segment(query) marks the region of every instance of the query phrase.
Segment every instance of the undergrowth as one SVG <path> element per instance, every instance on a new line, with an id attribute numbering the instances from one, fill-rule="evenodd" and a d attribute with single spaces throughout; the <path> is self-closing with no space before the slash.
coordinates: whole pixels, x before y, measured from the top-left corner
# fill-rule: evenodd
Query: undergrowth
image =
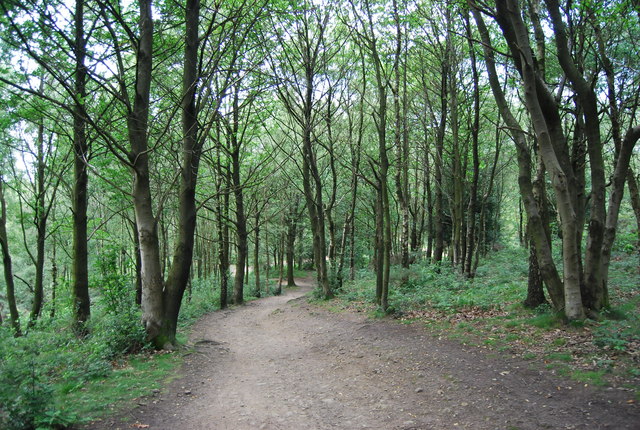
<path id="1" fill-rule="evenodd" d="M 0 327 L 0 428 L 9 430 L 62 428 L 98 419 L 142 396 L 149 395 L 160 387 L 181 362 L 181 354 L 155 353 L 147 344 L 139 310 L 135 305 L 131 285 L 124 286 L 125 278 L 114 275 L 107 261 L 99 278 L 94 280 L 94 302 L 91 319 L 88 325 L 89 335 L 84 338 L 74 336 L 70 313 L 59 313 L 54 317 L 44 317 L 24 336 L 15 338 L 8 327 Z M 219 308 L 219 291 L 214 286 L 214 281 L 194 280 L 184 298 L 179 321 L 179 331 L 186 332 L 191 324 L 204 314 Z"/>

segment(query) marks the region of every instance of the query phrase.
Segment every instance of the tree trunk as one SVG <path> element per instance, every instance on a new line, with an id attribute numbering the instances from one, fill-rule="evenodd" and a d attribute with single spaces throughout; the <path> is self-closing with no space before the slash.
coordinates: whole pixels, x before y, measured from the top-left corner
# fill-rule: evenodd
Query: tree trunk
<path id="1" fill-rule="evenodd" d="M 225 309 L 228 304 L 228 285 L 230 264 L 229 253 L 229 229 L 228 224 L 224 221 L 228 218 L 229 196 L 228 192 L 221 193 L 222 186 L 219 184 L 217 203 L 217 218 L 218 244 L 218 264 L 220 275 L 220 308 Z M 222 181 L 222 179 L 219 156 L 218 158 L 218 165 L 219 181 Z"/>
<path id="2" fill-rule="evenodd" d="M 282 291 L 283 272 L 284 264 L 284 258 L 285 236 L 286 236 L 285 232 L 282 232 L 280 238 L 278 249 L 278 257 L 279 262 L 278 271 L 278 283 L 275 291 L 275 295 L 281 295 Z"/>
<path id="3" fill-rule="evenodd" d="M 254 264 L 255 286 L 255 292 L 257 298 L 261 297 L 261 290 L 260 267 L 259 255 L 260 245 L 260 212 L 256 210 L 255 219 L 255 230 L 254 253 Z M 268 287 L 268 278 L 266 281 L 267 289 Z"/>
<path id="4" fill-rule="evenodd" d="M 410 215 L 409 206 L 411 198 L 409 194 L 408 175 L 409 142 L 407 124 L 407 75 L 406 77 L 407 67 L 406 63 L 400 72 L 400 65 L 404 50 L 402 42 L 403 38 L 397 0 L 393 0 L 393 13 L 396 30 L 396 45 L 395 56 L 393 96 L 395 119 L 394 143 L 396 148 L 397 168 L 395 178 L 395 182 L 401 220 L 401 231 L 399 245 L 402 268 L 409 268 L 410 260 L 410 248 L 409 244 L 410 226 Z"/>
<path id="5" fill-rule="evenodd" d="M 434 171 L 435 192 L 434 203 L 434 215 L 433 219 L 434 229 L 434 240 L 433 263 L 439 263 L 442 261 L 444 249 L 444 208 L 443 203 L 444 193 L 443 174 L 444 152 L 444 141 L 447 119 L 448 79 L 449 71 L 448 58 L 443 59 L 441 74 L 441 91 L 440 95 L 441 107 L 441 114 L 437 134 L 435 148 Z"/>
<path id="6" fill-rule="evenodd" d="M 319 285 L 326 300 L 334 295 L 329 281 L 326 259 L 327 253 L 325 234 L 325 222 L 322 185 L 316 162 L 315 152 L 312 145 L 311 125 L 313 121 L 311 109 L 313 102 L 313 72 L 307 69 L 307 91 L 305 101 L 305 113 L 303 137 L 303 186 L 312 229 L 314 257 Z"/>
<path id="7" fill-rule="evenodd" d="M 590 164 L 591 182 L 589 231 L 585 259 L 585 271 L 583 297 L 584 305 L 589 309 L 597 312 L 608 305 L 608 295 L 606 280 L 603 276 L 603 249 L 606 219 L 605 200 L 605 180 L 604 161 L 602 153 L 602 144 L 599 127 L 600 126 L 597 97 L 593 88 L 580 73 L 572 57 L 563 20 L 557 0 L 545 0 L 551 19 L 556 40 L 557 56 L 561 66 L 577 95 L 584 112 L 584 125 Z M 626 176 L 626 167 L 624 167 L 624 176 Z"/>
<path id="8" fill-rule="evenodd" d="M 298 211 L 299 201 L 297 197 L 295 197 L 293 205 L 290 209 L 287 219 L 286 253 L 287 267 L 287 286 L 292 287 L 297 285 L 295 283 L 294 272 L 295 241 L 297 234 Z"/>
<path id="9" fill-rule="evenodd" d="M 236 237 L 237 242 L 236 249 L 236 263 L 234 279 L 233 294 L 233 303 L 237 305 L 244 303 L 244 289 L 245 271 L 248 252 L 248 235 L 246 227 L 246 219 L 244 216 L 244 211 L 242 191 L 237 191 L 234 184 L 234 193 L 236 200 Z"/>
<path id="10" fill-rule="evenodd" d="M 86 96 L 86 84 L 87 70 L 85 65 L 86 45 L 84 34 L 84 0 L 76 0 L 74 21 L 75 31 L 75 90 L 76 96 L 73 119 L 74 178 L 72 203 L 73 231 L 73 243 L 72 292 L 74 328 L 80 334 L 86 333 L 85 324 L 90 316 L 90 304 L 88 266 L 88 239 L 87 235 L 88 181 L 87 166 L 88 146 L 86 138 L 86 126 L 84 105 Z"/>
<path id="11" fill-rule="evenodd" d="M 193 259 L 194 239 L 197 217 L 196 199 L 195 195 L 202 143 L 198 136 L 198 127 L 196 101 L 198 74 L 198 31 L 200 8 L 200 0 L 186 0 L 186 28 L 183 79 L 182 120 L 183 143 L 182 148 L 182 163 L 180 180 L 178 229 L 176 243 L 163 297 L 163 314 L 164 319 L 161 334 L 154 341 L 157 347 L 165 347 L 167 343 L 174 345 L 178 318 L 184 292 L 189 284 Z"/>
<path id="12" fill-rule="evenodd" d="M 529 247 L 530 254 L 529 255 L 529 262 L 527 296 L 523 303 L 524 306 L 528 308 L 533 309 L 547 302 L 544 295 L 543 281 L 538 263 L 538 259 L 536 253 L 534 244 L 530 244 Z"/>
<path id="13" fill-rule="evenodd" d="M 501 116 L 509 128 L 516 145 L 516 152 L 519 170 L 518 182 L 523 202 L 529 219 L 531 238 L 534 242 L 539 260 L 541 273 L 544 279 L 553 305 L 556 310 L 563 310 L 565 306 L 564 288 L 553 259 L 549 242 L 543 226 L 540 210 L 534 196 L 531 178 L 531 157 L 526 142 L 526 138 L 517 121 L 511 112 L 506 101 L 505 96 L 498 80 L 489 34 L 480 13 L 476 8 L 471 8 L 482 39 L 484 55 L 491 88 L 500 111 Z"/>
<path id="14" fill-rule="evenodd" d="M 57 248 L 55 239 L 54 238 L 52 245 L 51 270 L 51 276 L 52 280 L 51 289 L 51 297 L 50 314 L 50 318 L 55 318 L 56 312 L 57 299 L 58 277 L 58 268 L 56 254 L 56 250 Z"/>
<path id="15" fill-rule="evenodd" d="M 381 305 L 382 301 L 383 284 L 384 280 L 383 272 L 384 260 L 384 220 L 382 206 L 381 192 L 376 189 L 375 216 L 375 246 L 374 261 L 376 276 L 376 304 Z"/>
<path id="16" fill-rule="evenodd" d="M 612 186 L 609 203 L 609 208 L 606 220 L 606 227 L 603 239 L 602 254 L 602 281 L 605 285 L 601 285 L 601 293 L 604 307 L 608 305 L 608 290 L 606 285 L 608 278 L 609 267 L 611 256 L 611 251 L 615 238 L 618 221 L 618 216 L 624 190 L 624 183 L 629 179 L 629 165 L 631 156 L 635 145 L 640 138 L 640 126 L 635 126 L 628 130 L 622 142 L 618 156 L 615 169 L 612 180 Z M 633 184 L 629 186 L 630 190 L 633 188 Z M 597 308 L 591 308 L 597 312 Z"/>
<path id="17" fill-rule="evenodd" d="M 453 265 L 456 266 L 463 264 L 461 252 L 463 223 L 463 190 L 466 173 L 463 167 L 463 146 L 460 137 L 460 130 L 458 106 L 458 82 L 455 68 L 452 67 L 450 79 L 449 78 L 450 87 L 449 91 L 450 97 L 449 107 L 450 113 L 450 121 L 449 125 L 452 132 L 452 139 L 453 165 L 451 181 L 453 185 L 453 200 L 451 206 L 452 230 L 451 246 L 452 250 L 451 256 Z"/>
<path id="18" fill-rule="evenodd" d="M 140 246 L 142 289 L 141 305 L 143 314 L 142 319 L 149 339 L 161 348 L 164 321 L 163 308 L 163 291 L 164 287 L 158 233 L 158 225 L 153 213 L 150 183 L 148 136 L 149 99 L 152 69 L 153 24 L 151 0 L 139 0 L 139 23 L 140 33 L 137 53 L 135 94 L 133 108 L 127 116 L 129 138 L 131 149 L 129 157 L 133 172 L 133 199 Z"/>
<path id="19" fill-rule="evenodd" d="M 0 175 L 0 245 L 2 252 L 4 275 L 6 287 L 7 300 L 9 308 L 11 325 L 15 336 L 18 337 L 22 335 L 20 322 L 20 318 L 16 303 L 14 280 L 12 268 L 12 261 L 9 246 L 6 227 L 7 220 L 6 203 L 4 192 L 4 180 Z"/>
<path id="20" fill-rule="evenodd" d="M 575 239 L 578 232 L 572 187 L 573 174 L 566 162 L 563 145 L 563 140 L 559 140 L 558 135 L 561 131 L 560 125 L 556 120 L 557 112 L 552 111 L 549 101 L 553 102 L 538 74 L 530 46 L 528 31 L 522 20 L 519 7 L 513 0 L 497 1 L 499 22 L 504 35 L 510 45 L 513 55 L 519 59 L 518 67 L 522 75 L 525 100 L 540 147 L 540 152 L 551 177 L 556 196 L 558 211 L 561 219 L 563 238 L 563 255 L 565 316 L 571 320 L 583 319 L 585 315 L 583 307 L 580 282 L 581 275 L 579 250 Z"/>
<path id="21" fill-rule="evenodd" d="M 135 257 L 135 274 L 136 296 L 135 301 L 136 305 L 141 306 L 142 296 L 142 288 L 141 265 L 141 261 L 140 248 L 137 224 L 134 219 L 133 224 L 134 247 Z"/>
<path id="22" fill-rule="evenodd" d="M 473 121 L 471 126 L 473 175 L 469 192 L 469 201 L 467 207 L 467 213 L 466 248 L 463 272 L 467 278 L 473 278 L 475 274 L 473 262 L 476 236 L 476 203 L 478 191 L 479 175 L 480 165 L 478 147 L 479 143 L 480 121 L 480 102 L 479 79 L 476 57 L 471 35 L 471 27 L 468 14 L 465 14 L 465 22 L 467 29 L 469 44 L 469 52 L 471 56 L 471 61 L 473 84 L 473 99 L 474 103 L 473 112 Z"/>
<path id="23" fill-rule="evenodd" d="M 36 231 L 36 248 L 34 297 L 28 325 L 30 328 L 40 316 L 42 308 L 44 296 L 44 276 L 45 254 L 45 245 L 47 234 L 46 228 L 49 211 L 46 206 L 45 197 L 47 191 L 45 188 L 45 169 L 44 146 L 44 129 L 43 118 L 38 125 L 37 149 L 36 160 L 36 196 L 34 220 Z"/>

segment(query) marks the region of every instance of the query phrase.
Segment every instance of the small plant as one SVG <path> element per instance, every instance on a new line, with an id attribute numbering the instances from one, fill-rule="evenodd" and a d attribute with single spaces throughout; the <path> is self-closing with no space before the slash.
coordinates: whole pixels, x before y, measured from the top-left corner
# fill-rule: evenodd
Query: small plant
<path id="1" fill-rule="evenodd" d="M 47 366 L 43 365 L 39 348 L 29 344 L 23 339 L 16 339 L 12 342 L 8 339 L 3 339 L 2 344 L 6 349 L 0 353 L 4 358 L 0 364 L 0 428 L 11 430 L 17 430 L 39 428 L 54 428 L 68 425 L 76 418 L 65 413 L 55 407 L 54 401 L 53 388 L 47 377 Z"/>
<path id="2" fill-rule="evenodd" d="M 636 320 L 635 324 L 628 321 L 612 320 L 607 320 L 602 322 L 593 330 L 594 338 L 594 343 L 601 348 L 621 352 L 625 351 L 629 343 L 633 341 L 640 341 L 640 334 L 638 331 L 638 325 Z"/>
<path id="3" fill-rule="evenodd" d="M 97 349 L 98 355 L 109 361 L 123 356 L 127 354 L 137 353 L 149 346 L 146 340 L 146 333 L 141 322 L 141 313 L 137 308 L 129 307 L 121 309 L 118 315 L 114 315 L 109 313 L 103 316 L 99 321 L 94 331 L 96 338 L 94 339 Z"/>

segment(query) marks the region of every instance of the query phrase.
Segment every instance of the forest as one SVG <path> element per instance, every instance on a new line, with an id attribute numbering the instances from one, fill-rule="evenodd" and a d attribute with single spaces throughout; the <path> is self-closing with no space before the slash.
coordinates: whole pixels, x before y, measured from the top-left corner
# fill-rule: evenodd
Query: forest
<path id="1" fill-rule="evenodd" d="M 183 323 L 207 312 L 282 292 L 304 271 L 314 271 L 316 299 L 362 300 L 373 305 L 378 315 L 401 315 L 433 308 L 437 300 L 418 296 L 420 289 L 435 285 L 445 291 L 453 284 L 473 292 L 485 289 L 482 276 L 505 276 L 517 299 L 496 294 L 491 305 L 501 309 L 512 301 L 556 316 L 563 325 L 600 324 L 614 317 L 628 321 L 607 338 L 619 349 L 638 341 L 640 238 L 640 112 L 640 8 L 635 0 L 482 0 L 3 0 L 0 4 L 0 241 L 3 263 L 0 308 L 0 425 L 28 428 L 64 419 L 51 411 L 38 415 L 32 411 L 55 396 L 46 380 L 66 380 L 66 392 L 77 390 L 86 380 L 108 374 L 115 360 L 145 350 L 173 350 L 180 347 Z M 497 261 L 519 264 L 516 273 Z"/>

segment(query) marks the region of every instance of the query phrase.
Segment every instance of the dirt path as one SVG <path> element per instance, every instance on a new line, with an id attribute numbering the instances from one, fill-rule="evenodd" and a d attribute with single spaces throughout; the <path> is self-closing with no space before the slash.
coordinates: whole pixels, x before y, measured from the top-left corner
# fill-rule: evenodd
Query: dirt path
<path id="1" fill-rule="evenodd" d="M 312 287 L 307 279 L 300 287 L 286 292 L 283 296 L 266 298 L 239 308 L 213 313 L 198 323 L 191 337 L 197 351 L 186 357 L 181 377 L 147 404 L 131 411 L 120 423 L 106 422 L 94 428 L 207 429 L 234 430 L 251 429 L 640 429 L 640 412 L 636 405 L 626 404 L 630 394 L 617 390 L 592 389 L 574 382 L 562 381 L 544 371 L 533 369 L 530 363 L 506 357 L 492 357 L 481 351 L 448 341 L 435 339 L 420 327 L 403 325 L 390 321 L 373 321 L 360 314 L 348 313 L 334 314 L 309 305 L 303 297 Z"/>

